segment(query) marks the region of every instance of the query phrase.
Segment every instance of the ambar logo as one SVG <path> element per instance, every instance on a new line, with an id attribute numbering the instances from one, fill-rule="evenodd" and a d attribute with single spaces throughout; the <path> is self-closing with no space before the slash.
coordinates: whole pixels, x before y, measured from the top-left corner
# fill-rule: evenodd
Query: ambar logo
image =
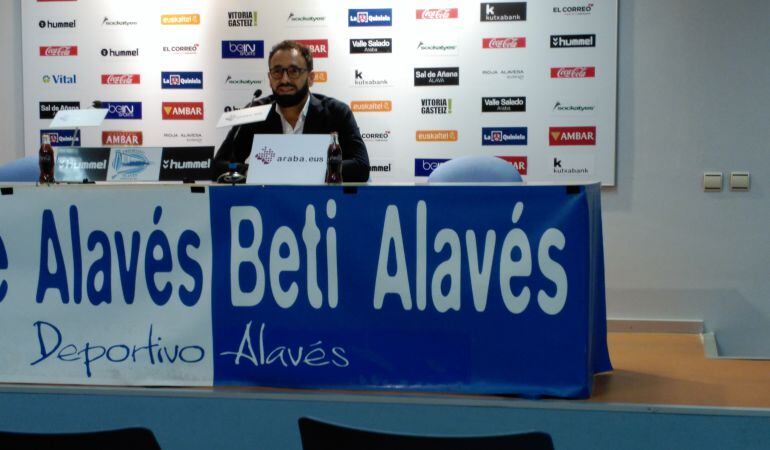
<path id="1" fill-rule="evenodd" d="M 416 141 L 421 142 L 456 142 L 458 139 L 458 130 L 417 130 L 416 133 Z"/>
<path id="2" fill-rule="evenodd" d="M 162 120 L 204 120 L 204 107 L 202 102 L 163 102 L 162 107 Z"/>
<path id="3" fill-rule="evenodd" d="M 313 57 L 316 58 L 328 58 L 329 48 L 328 39 L 303 39 L 294 41 L 306 46 L 310 50 Z"/>
<path id="4" fill-rule="evenodd" d="M 143 145 L 143 133 L 140 131 L 102 131 L 102 146 L 139 146 Z"/>
<path id="5" fill-rule="evenodd" d="M 167 14 L 165 15 L 161 15 L 161 25 L 200 25 L 200 14 Z"/>
<path id="6" fill-rule="evenodd" d="M 596 145 L 596 126 L 591 126 L 589 127 L 551 127 L 549 130 L 549 146 L 592 146 Z"/>
<path id="7" fill-rule="evenodd" d="M 351 101 L 351 108 L 353 112 L 388 112 L 392 110 L 392 102 L 388 100 L 383 100 L 379 101 Z"/>
<path id="8" fill-rule="evenodd" d="M 520 175 L 527 175 L 528 163 L 528 156 L 499 156 L 497 157 L 508 162 L 514 166 L 518 171 Z"/>

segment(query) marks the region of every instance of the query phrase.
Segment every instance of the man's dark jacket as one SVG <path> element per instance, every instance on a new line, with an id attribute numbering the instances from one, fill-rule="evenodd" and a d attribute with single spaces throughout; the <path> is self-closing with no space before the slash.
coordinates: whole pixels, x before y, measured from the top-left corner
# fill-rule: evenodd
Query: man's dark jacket
<path id="1" fill-rule="evenodd" d="M 370 168 L 367 150 L 352 112 L 346 104 L 327 96 L 311 93 L 309 97 L 310 103 L 304 125 L 303 134 L 328 134 L 333 131 L 338 132 L 343 157 L 342 176 L 344 182 L 368 182 Z M 276 110 L 273 95 L 256 101 L 247 106 L 274 103 L 265 121 L 233 127 L 230 131 L 215 155 L 215 167 L 225 167 L 228 162 L 244 163 L 251 153 L 254 134 L 283 134 L 283 129 L 280 117 Z"/>

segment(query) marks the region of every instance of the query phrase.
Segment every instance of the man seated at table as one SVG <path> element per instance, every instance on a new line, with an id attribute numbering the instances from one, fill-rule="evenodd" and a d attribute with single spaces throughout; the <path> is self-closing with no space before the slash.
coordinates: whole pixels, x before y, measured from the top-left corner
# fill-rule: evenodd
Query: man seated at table
<path id="1" fill-rule="evenodd" d="M 247 107 L 272 103 L 273 107 L 264 121 L 233 127 L 230 131 L 215 155 L 215 161 L 219 163 L 219 167 L 228 162 L 244 163 L 252 151 L 252 142 L 255 134 L 327 134 L 334 131 L 338 133 L 343 158 L 342 177 L 345 182 L 368 182 L 370 168 L 367 150 L 352 112 L 346 104 L 330 97 L 309 92 L 309 88 L 313 85 L 314 78 L 312 54 L 308 48 L 296 42 L 286 40 L 275 45 L 269 55 L 269 79 L 273 95 L 253 101 Z"/>

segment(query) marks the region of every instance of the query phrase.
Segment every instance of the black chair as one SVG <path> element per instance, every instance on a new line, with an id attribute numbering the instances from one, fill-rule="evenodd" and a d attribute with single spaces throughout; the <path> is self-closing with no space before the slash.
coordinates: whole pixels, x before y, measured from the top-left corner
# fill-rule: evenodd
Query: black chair
<path id="1" fill-rule="evenodd" d="M 326 423 L 307 418 L 299 418 L 299 426 L 303 450 L 552 450 L 554 447 L 550 436 L 546 433 L 538 432 L 493 436 L 465 437 L 441 437 L 401 435 L 355 429 Z"/>
<path id="2" fill-rule="evenodd" d="M 160 450 L 159 444 L 150 430 L 143 428 L 127 428 L 123 429 L 93 432 L 54 434 L 20 433 L 0 431 L 0 449 L 17 450 Z"/>

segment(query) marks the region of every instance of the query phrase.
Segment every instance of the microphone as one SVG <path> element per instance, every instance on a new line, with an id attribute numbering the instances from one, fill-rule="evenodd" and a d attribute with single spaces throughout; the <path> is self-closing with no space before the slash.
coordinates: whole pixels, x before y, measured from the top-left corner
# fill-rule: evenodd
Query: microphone
<path id="1" fill-rule="evenodd" d="M 105 107 L 102 101 L 98 100 L 94 100 L 91 107 L 95 109 L 105 109 Z"/>
<path id="2" fill-rule="evenodd" d="M 261 96 L 263 91 L 261 89 L 257 88 L 254 93 L 250 105 L 254 106 L 258 104 L 259 102 L 258 100 L 260 96 Z"/>

